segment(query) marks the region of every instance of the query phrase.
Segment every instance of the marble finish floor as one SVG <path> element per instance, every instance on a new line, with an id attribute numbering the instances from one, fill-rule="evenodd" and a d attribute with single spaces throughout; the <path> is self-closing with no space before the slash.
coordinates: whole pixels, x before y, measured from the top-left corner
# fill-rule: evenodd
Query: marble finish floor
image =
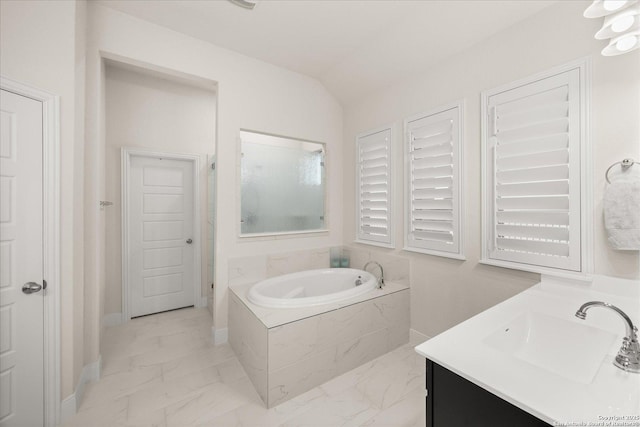
<path id="1" fill-rule="evenodd" d="M 64 427 L 112 427 L 253 426 L 257 427 L 292 426 L 425 426 L 425 369 L 424 359 L 417 355 L 410 344 L 405 345 L 307 392 L 271 409 L 265 407 L 229 345 L 212 346 L 211 341 L 211 316 L 205 308 L 179 310 L 136 319 L 125 324 L 106 329 L 102 354 L 102 379 L 86 386 L 84 397 L 78 412 Z"/>

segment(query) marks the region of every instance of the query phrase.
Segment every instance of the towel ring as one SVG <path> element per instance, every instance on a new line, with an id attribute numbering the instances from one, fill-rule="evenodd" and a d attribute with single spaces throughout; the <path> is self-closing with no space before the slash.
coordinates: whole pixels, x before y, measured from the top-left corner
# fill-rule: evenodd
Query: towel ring
<path id="1" fill-rule="evenodd" d="M 605 178 L 607 182 L 607 183 L 611 184 L 608 175 L 611 169 L 615 166 L 619 164 L 620 164 L 623 172 L 635 164 L 636 164 L 640 163 L 633 160 L 635 159 L 630 158 L 626 158 L 619 162 L 617 162 L 613 164 L 606 170 L 605 174 Z"/>

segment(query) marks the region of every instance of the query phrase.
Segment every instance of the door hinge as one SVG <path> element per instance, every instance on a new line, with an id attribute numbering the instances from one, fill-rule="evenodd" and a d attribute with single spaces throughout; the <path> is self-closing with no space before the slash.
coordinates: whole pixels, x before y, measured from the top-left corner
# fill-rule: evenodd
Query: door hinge
<path id="1" fill-rule="evenodd" d="M 44 291 L 47 287 L 47 282 L 44 278 L 43 280 L 43 284 L 42 288 Z"/>

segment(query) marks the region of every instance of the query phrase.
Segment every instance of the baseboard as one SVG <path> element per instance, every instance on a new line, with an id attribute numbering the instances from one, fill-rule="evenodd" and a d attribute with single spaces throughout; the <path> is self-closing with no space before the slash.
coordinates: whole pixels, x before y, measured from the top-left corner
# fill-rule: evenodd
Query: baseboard
<path id="1" fill-rule="evenodd" d="M 413 329 L 410 329 L 409 334 L 409 341 L 411 345 L 417 345 L 422 343 L 432 338 L 428 336 L 417 331 Z"/>
<path id="2" fill-rule="evenodd" d="M 104 327 L 109 327 L 119 325 L 122 323 L 122 313 L 110 313 L 103 316 L 102 322 Z"/>
<path id="3" fill-rule="evenodd" d="M 84 395 L 85 385 L 90 382 L 99 380 L 100 377 L 102 360 L 100 355 L 97 361 L 84 366 L 81 377 L 76 388 L 75 392 L 77 408 L 79 407 L 82 401 Z"/>
<path id="4" fill-rule="evenodd" d="M 61 402 L 60 415 L 60 425 L 64 425 L 68 421 L 75 415 L 77 411 L 76 399 L 75 392 L 70 395 Z"/>
<path id="5" fill-rule="evenodd" d="M 64 424 L 75 415 L 82 402 L 86 384 L 93 381 L 97 381 L 100 377 L 101 373 L 101 368 L 102 360 L 100 355 L 97 361 L 86 365 L 84 367 L 75 389 L 74 393 L 65 398 L 61 403 L 60 418 L 60 424 Z"/>
<path id="6" fill-rule="evenodd" d="M 217 329 L 214 327 L 212 327 L 212 333 L 213 341 L 214 345 L 220 345 L 226 343 L 228 340 L 228 328 L 223 328 Z"/>

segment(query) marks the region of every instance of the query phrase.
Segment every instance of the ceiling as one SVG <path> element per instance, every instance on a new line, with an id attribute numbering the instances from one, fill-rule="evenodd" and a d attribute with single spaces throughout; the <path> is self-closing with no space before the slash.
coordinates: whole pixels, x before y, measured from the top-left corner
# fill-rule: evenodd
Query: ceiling
<path id="1" fill-rule="evenodd" d="M 536 13 L 557 1 L 489 0 L 260 0 L 254 10 L 243 9 L 225 0 L 97 0 L 100 4 L 234 51 L 316 78 L 344 104 L 348 104 L 379 88 L 423 70 Z"/>

